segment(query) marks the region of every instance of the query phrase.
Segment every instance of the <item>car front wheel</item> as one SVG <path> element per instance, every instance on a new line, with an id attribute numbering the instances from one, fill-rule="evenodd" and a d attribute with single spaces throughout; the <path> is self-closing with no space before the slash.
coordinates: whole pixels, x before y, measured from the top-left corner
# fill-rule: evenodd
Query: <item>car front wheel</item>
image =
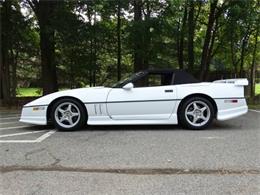
<path id="1" fill-rule="evenodd" d="M 185 127 L 189 129 L 198 130 L 204 129 L 208 127 L 212 122 L 214 114 L 214 109 L 211 102 L 205 98 L 201 97 L 194 97 L 185 101 L 181 108 L 180 113 L 180 123 Z"/>
<path id="2" fill-rule="evenodd" d="M 83 126 L 86 122 L 86 113 L 84 109 L 81 104 L 77 101 L 73 99 L 61 99 L 55 103 L 52 109 L 51 114 L 52 121 L 53 121 L 57 129 L 62 130 L 75 130 L 83 127 Z"/>

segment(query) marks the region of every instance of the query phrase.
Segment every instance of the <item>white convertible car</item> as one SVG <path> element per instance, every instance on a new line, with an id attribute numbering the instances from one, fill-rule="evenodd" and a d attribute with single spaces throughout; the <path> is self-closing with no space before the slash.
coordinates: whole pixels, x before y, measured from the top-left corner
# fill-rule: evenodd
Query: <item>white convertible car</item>
<path id="1" fill-rule="evenodd" d="M 124 80 L 110 87 L 101 87 L 83 88 L 57 92 L 44 96 L 25 105 L 22 110 L 20 121 L 26 123 L 41 125 L 45 125 L 49 122 L 54 123 L 57 129 L 63 130 L 74 130 L 82 127 L 87 124 L 90 125 L 127 125 L 180 124 L 187 129 L 204 129 L 209 126 L 214 118 L 218 120 L 225 120 L 237 117 L 246 113 L 248 109 L 244 94 L 244 86 L 248 85 L 248 79 L 236 79 L 220 80 L 212 82 L 198 82 L 194 77 L 182 70 L 148 70 L 139 72 Z"/>

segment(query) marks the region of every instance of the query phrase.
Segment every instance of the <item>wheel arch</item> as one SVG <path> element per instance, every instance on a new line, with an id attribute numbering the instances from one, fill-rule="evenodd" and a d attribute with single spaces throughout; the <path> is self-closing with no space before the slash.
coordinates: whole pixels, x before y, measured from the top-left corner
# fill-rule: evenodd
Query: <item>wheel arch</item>
<path id="1" fill-rule="evenodd" d="M 178 106 L 177 112 L 178 116 L 179 116 L 181 108 L 185 101 L 189 99 L 189 98 L 196 97 L 201 97 L 205 98 L 210 101 L 213 106 L 214 110 L 214 119 L 216 116 L 218 111 L 217 106 L 217 105 L 214 99 L 208 95 L 200 93 L 196 93 L 188 95 L 183 98 Z"/>
<path id="2" fill-rule="evenodd" d="M 51 122 L 51 115 L 50 115 L 52 108 L 56 102 L 62 99 L 72 99 L 76 101 L 81 104 L 81 105 L 83 108 L 85 112 L 87 117 L 88 117 L 88 113 L 86 108 L 83 102 L 78 98 L 71 96 L 63 96 L 56 98 L 54 100 L 53 99 L 49 105 L 48 104 L 46 115 L 48 123 L 49 122 Z"/>

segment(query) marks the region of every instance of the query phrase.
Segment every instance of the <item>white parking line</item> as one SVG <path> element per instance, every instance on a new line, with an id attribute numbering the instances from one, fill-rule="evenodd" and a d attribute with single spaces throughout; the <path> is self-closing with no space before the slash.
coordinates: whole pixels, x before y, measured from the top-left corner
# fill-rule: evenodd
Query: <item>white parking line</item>
<path id="1" fill-rule="evenodd" d="M 9 110 L 11 109 L 1 109 L 0 108 L 1 112 L 6 113 L 11 113 L 9 112 L 14 113 L 19 113 L 20 111 L 20 109 L 16 110 L 11 110 L 13 109 Z"/>
<path id="2" fill-rule="evenodd" d="M 50 130 L 52 131 L 49 131 L 38 138 L 34 140 L 0 140 L 0 143 L 39 143 L 46 139 L 47 138 L 51 135 L 55 133 L 56 131 L 54 130 Z M 15 134 L 9 134 L 9 138 L 11 136 L 18 136 L 16 135 L 18 134 L 22 135 L 22 134 L 22 133 L 17 133 L 17 134 L 13 135 Z M 29 133 L 31 134 L 32 132 L 25 132 L 24 134 L 23 132 L 23 135 L 25 135 L 25 133 L 30 134 Z M 33 133 L 38 133 L 43 131 L 37 131 L 38 132 L 33 132 Z M 4 136 L 7 137 L 7 135 Z M 44 131 L 46 130 L 42 130 Z"/>
<path id="3" fill-rule="evenodd" d="M 9 117 L 1 118 L 0 116 L 0 120 L 3 119 L 19 119 L 21 117 L 17 116 L 14 116 L 16 117 Z"/>
<path id="4" fill-rule="evenodd" d="M 0 140 L 0 143 L 37 143 L 36 140 Z"/>
<path id="5" fill-rule="evenodd" d="M 12 114 L 0 114 L 0 118 L 3 117 L 9 117 L 16 116 L 20 116 L 20 114 L 18 113 L 14 113 Z"/>
<path id="6" fill-rule="evenodd" d="M 0 122 L 0 125 L 3 125 L 17 123 L 21 123 L 18 121 L 14 121 L 10 122 L 2 122 L 4 123 Z"/>
<path id="7" fill-rule="evenodd" d="M 258 110 L 249 109 L 249 111 L 260 113 L 260 111 Z"/>
<path id="8" fill-rule="evenodd" d="M 0 115 L 4 116 L 5 115 L 20 115 L 22 113 L 20 112 L 0 112 Z"/>
<path id="9" fill-rule="evenodd" d="M 0 110 L 0 115 L 20 115 L 22 113 L 20 112 L 1 112 Z"/>
<path id="10" fill-rule="evenodd" d="M 0 139 L 0 143 L 39 143 L 46 139 L 50 136 L 56 132 L 56 130 L 52 130 L 44 129 L 46 130 L 29 131 L 27 130 L 29 129 L 24 129 L 28 131 L 19 132 L 17 134 L 17 131 L 10 134 L 8 134 L 0 135 L 0 138 L 4 140 L 1 140 Z M 21 125 L 19 126 L 20 113 L 18 112 L 14 112 L 2 113 L 2 109 L 1 111 L 0 118 L 0 131 L 16 130 L 17 129 L 30 128 L 35 126 L 29 125 L 31 126 L 25 125 Z M 5 140 L 3 139 L 5 138 L 17 136 L 17 138 L 20 136 L 34 134 L 38 134 L 36 133 L 41 133 L 39 138 L 39 135 L 36 135 L 36 139 L 30 140 L 20 139 L 10 140 L 12 139 Z M 1 125 L 5 125 L 9 127 L 1 127 Z M 7 120 L 10 119 L 10 121 L 4 121 Z"/>
<path id="11" fill-rule="evenodd" d="M 6 137 L 17 136 L 22 135 L 33 134 L 38 133 L 45 132 L 45 130 L 40 130 L 42 131 L 32 131 L 28 132 L 16 133 L 4 135 L 0 135 L 0 138 Z"/>
<path id="12" fill-rule="evenodd" d="M 43 135 L 36 140 L 36 142 L 40 143 L 41 142 L 51 135 L 55 133 L 57 131 L 54 130 L 52 130 L 48 132 Z"/>
<path id="13" fill-rule="evenodd" d="M 17 126 L 13 127 L 6 127 L 0 128 L 0 131 L 8 130 L 13 129 L 19 129 L 27 127 L 34 127 L 32 126 Z"/>

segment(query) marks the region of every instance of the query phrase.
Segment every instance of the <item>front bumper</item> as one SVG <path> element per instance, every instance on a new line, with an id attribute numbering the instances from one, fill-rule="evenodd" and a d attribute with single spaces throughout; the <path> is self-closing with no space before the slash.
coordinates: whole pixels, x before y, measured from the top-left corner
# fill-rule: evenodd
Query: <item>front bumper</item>
<path id="1" fill-rule="evenodd" d="M 31 106 L 27 107 L 23 107 L 20 119 L 19 121 L 25 123 L 27 123 L 39 125 L 46 125 L 47 123 L 47 106 Z"/>

